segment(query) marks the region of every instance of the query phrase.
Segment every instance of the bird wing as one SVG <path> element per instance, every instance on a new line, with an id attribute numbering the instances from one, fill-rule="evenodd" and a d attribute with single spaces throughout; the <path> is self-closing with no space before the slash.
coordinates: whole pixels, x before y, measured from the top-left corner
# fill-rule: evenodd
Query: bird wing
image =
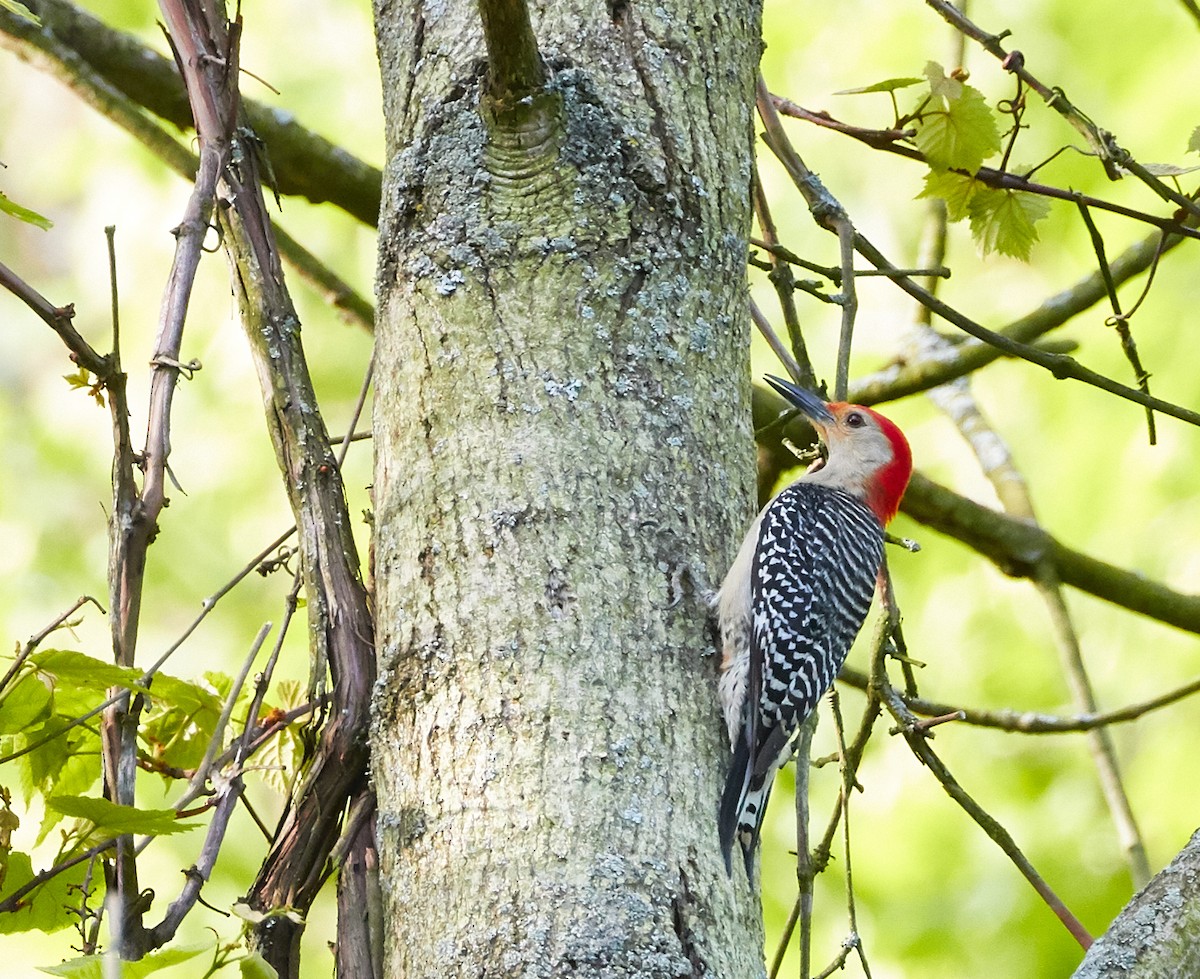
<path id="1" fill-rule="evenodd" d="M 754 775 L 765 776 L 795 732 L 833 682 L 869 609 L 882 556 L 882 529 L 870 509 L 849 494 L 826 487 L 798 483 L 779 495 L 764 514 L 751 582 L 753 645 L 751 656 L 753 678 L 757 666 L 758 680 L 747 694 L 751 703 L 758 703 L 757 731 L 752 743 Z"/>

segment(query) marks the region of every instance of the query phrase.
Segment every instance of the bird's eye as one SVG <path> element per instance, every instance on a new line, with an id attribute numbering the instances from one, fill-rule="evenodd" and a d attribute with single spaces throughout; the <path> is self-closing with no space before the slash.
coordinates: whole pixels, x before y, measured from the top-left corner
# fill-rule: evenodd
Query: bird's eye
<path id="1" fill-rule="evenodd" d="M 866 424 L 866 420 L 862 413 L 856 411 L 848 414 L 845 419 L 847 426 L 854 428 L 858 428 L 862 427 Z"/>

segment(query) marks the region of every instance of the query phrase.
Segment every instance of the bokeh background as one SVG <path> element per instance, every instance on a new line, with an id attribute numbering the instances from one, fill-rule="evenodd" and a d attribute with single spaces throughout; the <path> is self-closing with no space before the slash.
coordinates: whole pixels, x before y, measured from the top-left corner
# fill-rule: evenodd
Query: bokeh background
<path id="1" fill-rule="evenodd" d="M 76 326 L 102 350 L 111 332 L 104 226 L 116 225 L 123 343 L 136 441 L 144 431 L 147 370 L 159 303 L 188 186 L 56 82 L 0 50 L 0 191 L 56 222 L 45 232 L 0 216 L 0 258 L 55 302 L 76 304 Z M 881 731 L 870 745 L 853 803 L 853 858 L 859 929 L 875 976 L 1065 977 L 1079 961 L 1079 948 L 1001 852 L 963 815 L 899 740 Z M 1142 409 L 1019 362 L 997 362 L 975 377 L 974 393 L 1028 480 L 1041 521 L 1066 544 L 1191 593 L 1200 590 L 1200 430 L 1160 417 L 1157 446 L 1149 446 Z M 108 413 L 61 378 L 73 370 L 58 339 L 7 293 L 0 300 L 0 640 L 17 646 L 85 592 L 104 599 L 110 443 Z M 152 549 L 140 649 L 147 662 L 178 638 L 208 597 L 290 524 L 262 419 L 260 401 L 219 254 L 203 262 L 182 353 L 205 365 L 175 398 L 171 466 L 179 483 Z M 1188 164 L 1187 139 L 1200 120 L 1197 25 L 1179 1 L 1067 0 L 972 3 L 971 16 L 992 32 L 1008 28 L 1033 73 L 1066 93 L 1141 161 Z M 924 694 L 956 704 L 1073 714 L 1047 614 L 1031 584 L 1010 580 L 965 548 L 901 517 L 894 531 L 921 541 L 923 551 L 890 558 Z M 1097 934 L 1132 894 L 1129 877 L 1081 735 L 1027 736 L 944 725 L 934 745 L 964 786 L 1002 822 L 1064 902 Z M 767 0 L 764 74 L 772 91 L 850 122 L 884 128 L 892 119 L 887 95 L 834 95 L 890 77 L 919 76 L 928 60 L 957 65 L 953 32 L 919 0 Z M 294 113 L 303 123 L 379 167 L 384 154 L 369 4 L 362 0 L 246 2 L 242 65 L 280 92 L 243 77 L 244 92 Z M 1128 789 L 1155 871 L 1168 862 L 1200 822 L 1200 699 L 1191 699 L 1114 730 Z M 1073 207 L 1055 203 L 1029 264 L 977 253 L 965 226 L 952 226 L 944 298 L 986 325 L 997 328 L 1094 269 L 1090 240 Z M 914 262 L 927 213 L 919 166 L 796 121 L 787 123 L 794 144 L 861 229 L 899 265 Z M 1102 705 L 1115 708 L 1163 692 L 1200 674 L 1200 645 L 1193 637 L 1072 592 L 1069 604 Z M 1200 358 L 1195 351 L 1197 249 L 1187 243 L 1167 259 L 1132 327 L 1156 394 L 1191 407 L 1200 404 Z M 263 621 L 280 621 L 288 580 L 254 575 L 227 597 L 167 667 L 180 677 L 236 669 Z M 329 430 L 344 432 L 369 357 L 370 337 L 336 316 L 294 275 L 291 280 Z M 884 409 L 908 432 L 921 471 L 991 506 L 997 501 L 958 433 L 922 396 Z M 334 209 L 285 199 L 279 222 L 367 296 L 372 290 L 375 234 Z M 912 303 L 884 280 L 859 280 L 860 313 L 852 374 L 860 377 L 893 361 L 915 316 Z M 768 955 L 795 899 L 794 828 L 786 781 L 779 784 L 765 836 L 763 866 Z M 836 265 L 836 241 L 816 227 L 765 149 L 761 168 L 783 243 L 810 260 Z M 1162 214 L 1162 206 L 1132 180 L 1110 184 L 1094 159 L 1069 151 L 1040 173 L 1041 179 Z M 248 819 L 235 825 L 205 899 L 219 908 L 236 900 L 262 856 L 261 838 Z M 1128 382 L 1130 370 L 1099 306 L 1061 329 L 1086 365 Z M 818 882 L 813 957 L 817 969 L 834 957 L 847 933 L 841 857 Z M 1033 104 L 1014 161 L 1031 164 L 1080 139 L 1054 112 Z M 817 371 L 831 379 L 839 311 L 799 296 L 801 317 Z M 64 955 L 64 934 L 4 938 L 5 975 L 22 976 Z M 165 51 L 153 3 L 88 0 L 87 9 Z M 200 839 L 194 834 L 157 842 L 149 852 L 161 895 L 170 895 Z M 330 975 L 331 901 L 317 907 L 306 937 L 306 976 Z M 92 610 L 46 644 L 107 655 L 107 621 Z M 1012 95 L 1012 82 L 981 49 L 967 47 L 966 67 L 992 103 Z M 354 514 L 369 507 L 370 444 L 352 448 L 345 477 Z M 814 827 L 822 829 L 838 790 L 835 765 L 813 773 Z M 1144 225 L 1099 215 L 1110 257 L 1148 232 Z M 236 923 L 198 907 L 181 938 L 236 935 Z M 302 629 L 295 629 L 279 677 L 302 680 L 308 668 Z M 777 320 L 772 288 L 755 273 L 754 297 Z M 827 715 L 813 750 L 818 757 L 835 748 Z M 864 699 L 848 689 L 841 700 L 852 728 Z M 755 372 L 777 369 L 767 350 L 755 342 Z M 261 785 L 252 798 L 268 814 L 279 801 Z M 145 778 L 146 807 L 170 799 Z M 19 830 L 18 845 L 37 829 L 34 816 Z"/>

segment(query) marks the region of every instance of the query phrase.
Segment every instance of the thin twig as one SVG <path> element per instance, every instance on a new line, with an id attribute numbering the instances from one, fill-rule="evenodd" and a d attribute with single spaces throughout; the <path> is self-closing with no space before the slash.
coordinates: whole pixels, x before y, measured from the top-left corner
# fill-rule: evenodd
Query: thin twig
<path id="1" fill-rule="evenodd" d="M 70 351 L 72 360 L 102 379 L 107 377 L 111 369 L 109 359 L 99 354 L 75 329 L 72 322 L 75 313 L 73 304 L 63 307 L 55 306 L 8 267 L 0 262 L 0 286 L 6 289 L 23 302 L 59 336 Z"/>
<path id="2" fill-rule="evenodd" d="M 983 342 L 965 338 L 951 350 L 926 352 L 921 359 L 890 367 L 876 374 L 861 378 L 852 388 L 849 400 L 870 405 L 916 394 L 974 371 L 1008 354 Z M 1031 343 L 1103 299 L 1107 291 L 1101 274 L 1097 269 L 1073 285 L 1049 297 L 1035 309 L 1005 326 L 998 332 L 1019 342 Z M 1110 274 L 1115 285 L 1119 285 L 1154 266 L 1160 254 L 1177 247 L 1184 240 L 1177 236 L 1162 237 L 1154 234 L 1129 247 L 1110 263 Z"/>
<path id="3" fill-rule="evenodd" d="M 971 448 L 1008 514 L 1033 526 L 1037 525 L 1032 499 L 1023 476 L 1017 470 L 1007 446 L 983 416 L 970 392 L 968 380 L 964 378 L 930 393 L 931 400 L 952 420 Z M 1123 784 L 1114 745 L 1106 728 L 1098 728 L 1089 732 L 1087 737 L 1103 791 L 1136 886 L 1140 887 L 1149 881 L 1150 871 L 1144 845 Z M 1032 579 L 1050 614 L 1062 667 L 1077 706 L 1088 713 L 1097 712 L 1097 700 L 1085 666 L 1077 632 L 1073 626 L 1058 577 L 1049 561 L 1042 560 Z M 925 331 L 923 342 L 933 344 L 942 342 L 933 331 Z"/>
<path id="4" fill-rule="evenodd" d="M 960 710 L 933 717 L 927 718 L 917 722 L 914 726 L 914 730 L 927 731 L 937 726 L 956 721 L 961 721 L 965 719 L 965 713 Z M 895 729 L 888 733 L 898 733 Z"/>
<path id="5" fill-rule="evenodd" d="M 1107 259 L 1103 238 L 1087 207 L 1081 203 L 1078 209 L 1089 233 L 1099 269 L 1104 280 L 1113 316 L 1106 320 L 1106 324 L 1114 327 L 1118 333 L 1124 353 L 1132 368 L 1140 390 L 1149 395 L 1149 373 L 1143 368 L 1129 324 L 1132 313 L 1123 314 Z M 1147 407 L 1146 414 L 1149 444 L 1156 445 L 1156 430 L 1153 412 Z"/>
<path id="6" fill-rule="evenodd" d="M 857 301 L 854 285 L 853 245 L 858 239 L 846 210 L 824 186 L 817 175 L 806 166 L 789 141 L 782 127 L 770 93 L 760 73 L 757 80 L 756 99 L 758 112 L 764 127 L 764 141 L 780 161 L 805 200 L 815 223 L 838 236 L 841 265 L 841 293 L 832 299 L 842 306 L 841 326 L 834 391 L 835 400 L 845 400 L 849 382 L 849 366 Z"/>
<path id="7" fill-rule="evenodd" d="M 844 942 L 841 950 L 831 963 L 819 973 L 815 975 L 812 979 L 828 979 L 836 973 L 842 971 L 852 951 L 861 946 L 857 935 L 852 935 Z M 865 973 L 869 976 L 869 972 Z"/>
<path id="8" fill-rule="evenodd" d="M 43 17 L 40 27 L 0 7 L 0 44 L 71 86 L 73 75 L 86 71 L 123 100 L 143 107 L 182 131 L 192 128 L 193 120 L 178 71 L 172 61 L 130 35 L 114 29 L 81 8 L 63 0 L 26 0 L 26 6 Z M 314 203 L 329 202 L 372 228 L 380 212 L 381 171 L 301 125 L 291 114 L 249 98 L 241 99 L 249 124 L 269 146 L 276 183 L 281 194 L 304 196 Z"/>
<path id="9" fill-rule="evenodd" d="M 1200 426 L 1200 413 L 1145 394 L 1086 368 L 1067 355 L 1051 353 L 1014 340 L 1003 334 L 987 329 L 936 298 L 909 278 L 896 277 L 891 280 L 906 293 L 926 305 L 939 316 L 976 338 L 994 346 L 1001 351 L 1044 368 L 1057 379 L 1074 379 L 1129 401 L 1152 408 L 1193 425 Z M 880 268 L 894 268 L 891 262 L 859 233 L 856 237 L 856 247 L 867 259 Z"/>
<path id="10" fill-rule="evenodd" d="M 751 318 L 757 328 L 789 375 L 800 385 L 805 375 L 802 367 L 797 363 L 780 339 L 772 326 L 753 299 L 749 301 Z"/>
<path id="11" fill-rule="evenodd" d="M 776 228 L 756 165 L 753 186 L 754 209 L 765 240 L 763 246 L 771 257 L 771 266 L 769 278 L 776 292 L 787 329 L 793 357 L 798 369 L 798 375 L 793 378 L 796 383 L 807 390 L 816 390 L 816 379 L 799 322 L 794 293 L 796 285 L 789 263 L 779 255 L 780 247 Z"/>
<path id="12" fill-rule="evenodd" d="M 296 125 L 281 123 L 276 113 L 244 100 L 256 129 L 272 152 L 272 167 L 280 178 L 281 191 L 326 199 L 305 184 L 318 174 L 325 190 L 335 198 L 344 179 L 350 181 L 352 199 L 340 203 L 373 226 L 378 212 L 380 173 Z M 120 126 L 181 177 L 192 181 L 197 171 L 198 157 L 181 144 L 164 126 L 148 116 L 133 99 L 105 78 L 102 68 L 96 68 L 51 30 L 20 35 L 27 56 L 37 51 L 36 63 L 65 83 L 84 102 Z M 373 331 L 374 309 L 371 303 L 282 228 L 275 228 L 281 254 L 300 275 L 344 317 L 369 331 Z M 131 70 L 142 70 L 147 63 L 161 57 L 60 0 L 39 0 L 55 11 L 55 25 L 61 25 L 64 10 L 87 26 L 70 37 L 84 48 L 88 42 L 113 34 L 107 48 L 111 56 L 135 58 Z M 293 148 L 299 144 L 315 155 L 307 165 L 292 158 Z M 179 80 L 172 66 L 169 77 L 153 86 L 158 91 Z M 361 200 L 364 175 L 369 197 L 374 197 L 374 210 Z M 77 362 L 102 377 L 94 364 L 82 359 Z M 0 30 L 4 29 L 6 13 L 0 8 Z M 69 340 L 72 351 L 83 341 Z M 189 120 L 177 120 L 182 125 L 190 125 Z M 337 159 L 336 168 L 327 157 Z M 373 173 L 374 191 L 369 190 Z"/>
<path id="13" fill-rule="evenodd" d="M 749 241 L 751 246 L 761 249 L 786 262 L 819 274 L 827 278 L 836 285 L 840 285 L 842 274 L 841 267 L 825 266 L 806 260 L 781 244 L 770 244 L 764 240 L 750 236 Z M 855 269 L 855 277 L 889 277 L 895 275 L 918 277 L 935 276 L 941 278 L 951 278 L 951 270 L 944 267 L 935 268 L 901 269 L 893 271 L 877 269 Z"/>
<path id="14" fill-rule="evenodd" d="M 848 395 L 851 351 L 858 304 L 855 286 L 854 251 L 855 229 L 847 216 L 835 219 L 838 237 L 842 271 L 841 302 L 842 313 L 836 367 L 834 398 L 838 401 L 845 401 Z"/>
<path id="15" fill-rule="evenodd" d="M 23 646 L 11 666 L 0 681 L 0 692 L 5 689 L 27 659 L 49 635 L 68 624 L 68 620 L 85 604 L 92 603 L 104 614 L 105 609 L 93 596 L 85 595 L 77 599 L 72 606 L 58 616 L 48 625 L 30 637 Z"/>
<path id="16" fill-rule="evenodd" d="M 108 839 L 79 854 L 57 863 L 32 877 L 31 879 L 0 901 L 0 915 L 17 911 L 22 905 L 24 898 L 39 887 L 60 874 L 114 847 L 117 839 Z"/>
<path id="17" fill-rule="evenodd" d="M 1200 230 L 1181 222 L 1178 215 L 1162 216 L 1076 191 L 1033 181 L 1028 174 L 1015 173 L 996 168 L 982 166 L 973 172 L 955 168 L 951 171 L 973 179 L 985 186 L 995 189 L 1018 191 L 1050 199 L 1085 205 L 1090 208 L 1105 211 L 1157 227 L 1165 233 L 1178 234 L 1188 238 L 1200 239 Z M 865 129 L 840 122 L 827 113 L 808 110 L 780 96 L 772 95 L 773 101 L 781 114 L 798 119 L 847 135 L 872 147 L 918 163 L 926 163 L 924 154 L 912 146 L 895 141 L 908 135 L 907 131 Z"/>
<path id="18" fill-rule="evenodd" d="M 1194 0 L 1180 0 L 1184 8 L 1192 17 L 1198 26 L 1200 26 L 1200 5 Z"/>
<path id="19" fill-rule="evenodd" d="M 853 884 L 851 834 L 851 807 L 850 802 L 853 792 L 858 785 L 856 777 L 849 764 L 847 747 L 845 741 L 839 696 L 835 686 L 829 690 L 829 698 L 834 719 L 841 778 L 840 792 L 844 849 L 843 853 L 849 935 L 846 946 L 857 949 L 861 965 L 866 979 L 871 979 L 871 974 L 859 934 Z"/>
<path id="20" fill-rule="evenodd" d="M 955 28 L 979 44 L 999 61 L 1004 69 L 1011 72 L 1043 98 L 1048 106 L 1056 111 L 1082 135 L 1101 162 L 1110 179 L 1120 179 L 1122 170 L 1132 173 L 1163 200 L 1174 204 L 1191 215 L 1193 220 L 1200 219 L 1200 204 L 1170 187 L 1147 170 L 1118 144 L 1113 134 L 1097 126 L 1085 113 L 1070 102 L 1061 88 L 1053 88 L 1044 84 L 1026 68 L 1024 56 L 1018 51 L 1007 52 L 1000 43 L 1008 32 L 998 35 L 988 33 L 974 23 L 960 10 L 947 0 L 926 0 L 927 4 Z"/>
<path id="21" fill-rule="evenodd" d="M 963 723 L 1013 733 L 1035 735 L 1052 735 L 1081 733 L 1116 724 L 1131 722 L 1200 692 L 1200 677 L 1150 699 L 1109 711 L 1068 716 L 1046 714 L 1042 712 L 1007 709 L 990 710 L 951 704 L 927 698 L 902 695 L 903 702 L 911 712 L 928 717 L 955 716 Z M 838 679 L 848 686 L 867 692 L 870 688 L 870 676 L 851 667 L 843 667 Z"/>
<path id="22" fill-rule="evenodd" d="M 1092 937 L 1078 920 L 1052 890 L 1028 860 L 1004 827 L 984 810 L 960 785 L 929 745 L 926 733 L 915 729 L 916 720 L 907 709 L 898 692 L 885 683 L 881 690 L 883 701 L 897 722 L 913 754 L 927 767 L 950 797 L 966 812 L 1003 851 L 1030 883 L 1084 950 L 1092 945 Z"/>
<path id="23" fill-rule="evenodd" d="M 261 627 L 255 638 L 238 674 L 234 679 L 222 710 L 211 735 L 204 755 L 190 782 L 189 791 L 198 792 L 202 790 L 207 780 L 217 752 L 224 739 L 224 732 L 250 670 L 272 626 L 269 622 Z M 182 808 L 182 804 L 175 807 Z"/>

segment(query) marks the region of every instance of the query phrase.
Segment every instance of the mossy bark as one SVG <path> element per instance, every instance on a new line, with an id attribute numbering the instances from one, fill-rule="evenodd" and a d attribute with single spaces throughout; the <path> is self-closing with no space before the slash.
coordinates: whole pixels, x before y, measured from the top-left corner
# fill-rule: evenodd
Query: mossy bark
<path id="1" fill-rule="evenodd" d="M 558 2 L 531 11 L 549 85 L 532 104 L 498 105 L 487 95 L 478 10 L 462 0 L 435 7 L 378 3 L 376 9 L 388 136 L 381 233 L 376 409 L 375 568 L 380 677 L 373 728 L 373 771 L 377 792 L 390 976 L 754 976 L 762 973 L 759 915 L 744 878 L 727 879 L 718 853 L 715 812 L 726 755 L 715 697 L 715 665 L 706 631 L 705 588 L 722 573 L 754 508 L 745 270 L 752 140 L 750 109 L 759 48 L 758 8 L 675 2 L 649 8 Z"/>

